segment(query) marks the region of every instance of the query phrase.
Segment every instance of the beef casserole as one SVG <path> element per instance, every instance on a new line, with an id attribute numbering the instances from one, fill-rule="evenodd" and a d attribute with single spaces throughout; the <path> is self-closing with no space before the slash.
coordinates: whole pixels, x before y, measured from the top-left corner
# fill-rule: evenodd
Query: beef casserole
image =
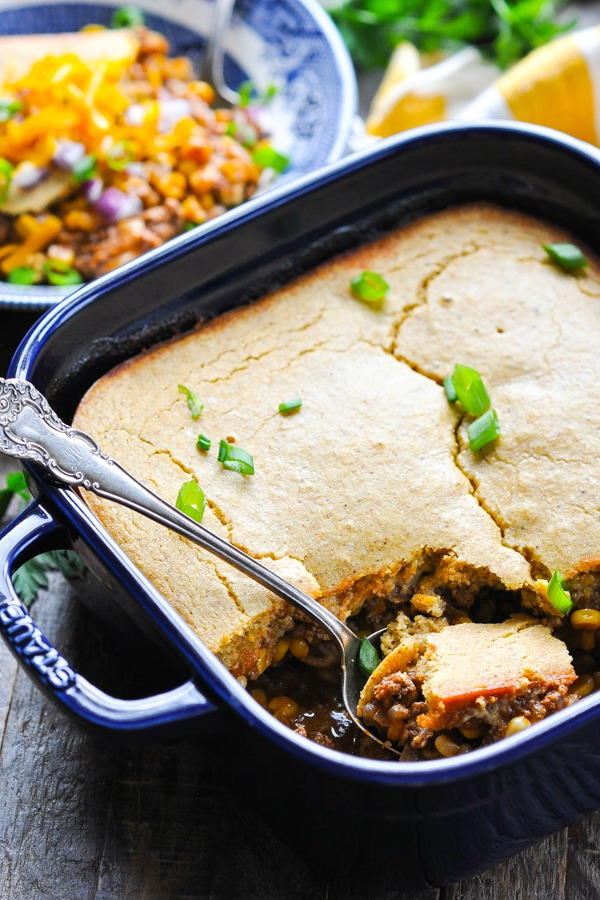
<path id="1" fill-rule="evenodd" d="M 481 664 L 482 684 L 461 691 L 483 710 L 486 728 L 468 708 L 462 718 L 440 716 L 405 758 L 429 758 L 464 751 L 515 730 L 514 717 L 533 722 L 595 688 L 595 612 L 600 605 L 596 548 L 600 544 L 599 491 L 593 472 L 600 439 L 599 414 L 591 402 L 600 348 L 600 277 L 595 263 L 575 272 L 564 271 L 551 260 L 543 246 L 569 240 L 555 228 L 515 212 L 475 203 L 434 214 L 331 262 L 251 306 L 222 315 L 192 333 L 135 358 L 102 377 L 83 398 L 74 422 L 168 501 L 175 502 L 183 482 L 197 481 L 207 499 L 203 523 L 302 588 L 364 633 L 386 625 L 381 668 L 403 675 L 411 659 L 422 665 L 460 634 Z M 93 510 L 129 556 L 224 663 L 282 720 L 319 741 L 338 745 L 306 696 L 302 680 L 323 680 L 329 693 L 337 660 L 323 634 L 253 582 L 180 537 L 127 510 L 90 495 Z M 442 382 L 458 362 L 474 367 L 486 379 L 501 426 L 501 438 L 476 453 L 469 447 L 467 415 L 447 398 Z M 506 665 L 514 702 L 490 712 L 508 685 L 485 683 L 485 673 L 502 655 L 493 629 L 504 629 L 519 644 L 518 665 Z M 349 282 L 363 271 L 378 273 L 390 286 L 383 304 L 368 304 L 352 295 Z M 580 616 L 570 624 L 548 597 L 548 578 L 559 569 Z M 253 458 L 254 474 L 248 476 L 223 465 L 215 453 L 218 443 L 243 448 Z M 460 682 L 462 661 L 470 657 L 454 650 L 449 672 Z M 286 416 L 277 407 L 295 396 L 302 404 Z M 527 666 L 541 677 L 521 678 Z M 370 705 L 373 722 L 382 715 Z"/>

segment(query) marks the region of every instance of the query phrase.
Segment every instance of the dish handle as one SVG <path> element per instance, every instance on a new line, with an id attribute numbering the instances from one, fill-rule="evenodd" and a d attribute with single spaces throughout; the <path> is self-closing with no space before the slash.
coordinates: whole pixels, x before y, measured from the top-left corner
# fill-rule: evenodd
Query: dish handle
<path id="1" fill-rule="evenodd" d="M 17 659 L 40 688 L 50 695 L 65 709 L 85 722 L 121 731 L 141 731 L 162 730 L 187 720 L 198 719 L 217 708 L 202 694 L 191 680 L 165 693 L 141 699 L 131 700 L 118 699 L 100 690 L 78 673 L 43 634 L 17 595 L 12 578 L 14 570 L 28 559 L 56 546 L 63 527 L 39 501 L 34 501 L 0 533 L 0 633 Z"/>

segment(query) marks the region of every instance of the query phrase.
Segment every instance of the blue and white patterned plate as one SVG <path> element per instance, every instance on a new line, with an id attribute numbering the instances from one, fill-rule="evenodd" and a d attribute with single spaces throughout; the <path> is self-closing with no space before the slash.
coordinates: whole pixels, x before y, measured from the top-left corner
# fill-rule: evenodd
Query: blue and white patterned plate
<path id="1" fill-rule="evenodd" d="M 316 0 L 238 0 L 235 17 L 226 45 L 227 54 L 225 72 L 228 83 L 234 88 L 247 77 L 260 89 L 274 83 L 281 87 L 272 104 L 273 144 L 292 159 L 290 167 L 276 182 L 290 181 L 340 157 L 346 149 L 356 109 L 356 83 L 350 59 L 335 27 Z M 108 25 L 114 8 L 123 4 L 116 0 L 100 4 L 91 0 L 80 0 L 76 3 L 49 3 L 30 1 L 25 5 L 17 0 L 0 0 L 0 34 L 47 33 L 76 30 L 91 22 Z M 188 55 L 197 62 L 201 58 L 203 39 L 211 19 L 211 0 L 141 0 L 136 4 L 144 10 L 148 26 L 161 32 L 169 39 L 173 52 Z M 0 308 L 44 309 L 54 304 L 74 289 L 44 286 L 19 286 L 0 282 Z"/>

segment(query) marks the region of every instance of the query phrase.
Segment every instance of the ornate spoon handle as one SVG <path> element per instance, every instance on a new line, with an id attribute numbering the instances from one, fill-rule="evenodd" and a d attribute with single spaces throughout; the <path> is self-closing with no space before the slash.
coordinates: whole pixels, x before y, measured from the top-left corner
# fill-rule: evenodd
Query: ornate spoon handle
<path id="1" fill-rule="evenodd" d="M 301 610 L 324 627 L 344 650 L 357 636 L 319 603 L 248 555 L 187 516 L 149 490 L 102 451 L 90 436 L 67 425 L 59 418 L 39 391 L 31 383 L 14 379 L 0 379 L 0 450 L 5 454 L 38 464 L 63 484 L 80 487 L 134 510 L 190 539 L 255 580 L 278 596 Z"/>

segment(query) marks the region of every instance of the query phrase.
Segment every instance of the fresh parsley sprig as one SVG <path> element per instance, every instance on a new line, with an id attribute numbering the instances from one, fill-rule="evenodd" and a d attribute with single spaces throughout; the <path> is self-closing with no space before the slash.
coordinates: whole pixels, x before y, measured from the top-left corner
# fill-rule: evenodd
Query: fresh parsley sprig
<path id="1" fill-rule="evenodd" d="M 556 18 L 566 0 L 343 0 L 330 12 L 339 28 L 357 65 L 367 69 L 385 66 L 394 47 L 403 41 L 410 41 L 424 52 L 454 49 L 472 43 L 502 68 L 506 68 L 526 54 L 573 27 L 576 21 L 558 22 Z"/>

